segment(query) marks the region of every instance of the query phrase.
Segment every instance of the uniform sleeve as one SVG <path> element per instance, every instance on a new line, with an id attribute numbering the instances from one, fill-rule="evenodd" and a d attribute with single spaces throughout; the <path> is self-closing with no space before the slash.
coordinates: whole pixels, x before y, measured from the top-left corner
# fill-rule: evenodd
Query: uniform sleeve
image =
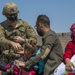
<path id="1" fill-rule="evenodd" d="M 45 40 L 43 39 L 41 39 L 45 42 L 43 46 L 42 45 L 42 50 L 44 53 L 41 58 L 44 59 L 46 58 L 51 51 L 54 43 L 55 41 L 55 37 L 52 35 L 48 35 Z"/>
<path id="2" fill-rule="evenodd" d="M 27 61 L 26 63 L 25 61 L 26 66 L 32 66 L 39 62 L 41 60 L 45 59 L 48 55 L 50 52 L 52 47 L 55 40 L 56 39 L 52 36 L 47 36 L 45 40 L 47 42 L 44 42 L 44 44 L 40 50 L 41 50 L 41 53 L 36 56 L 32 59 Z M 44 41 L 44 40 L 43 39 L 43 41 Z"/>
<path id="3" fill-rule="evenodd" d="M 9 39 L 8 41 L 5 37 L 5 33 L 3 28 L 0 24 L 0 45 L 4 47 L 6 47 L 6 44 L 8 47 L 9 43 Z"/>
<path id="4" fill-rule="evenodd" d="M 25 38 L 27 44 L 28 42 L 30 44 L 32 42 L 36 44 L 37 42 L 36 32 L 34 30 L 28 23 L 25 23 L 26 27 L 25 25 L 26 37 L 28 38 Z"/>
<path id="5" fill-rule="evenodd" d="M 65 51 L 63 57 L 63 59 L 64 63 L 66 58 L 70 58 L 70 60 L 73 54 L 72 50 L 73 52 L 73 46 L 72 42 L 68 42 L 68 44 L 66 46 Z"/>

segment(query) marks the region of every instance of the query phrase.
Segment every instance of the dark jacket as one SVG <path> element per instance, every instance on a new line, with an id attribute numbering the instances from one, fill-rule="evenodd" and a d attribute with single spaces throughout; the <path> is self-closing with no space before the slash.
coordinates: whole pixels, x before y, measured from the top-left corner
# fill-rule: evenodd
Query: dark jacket
<path id="1" fill-rule="evenodd" d="M 35 59 L 30 60 L 25 63 L 27 67 L 28 66 L 31 66 L 35 64 L 39 61 L 43 59 L 45 60 L 44 70 L 44 74 L 42 75 L 53 75 L 53 73 L 56 67 L 62 62 L 62 58 L 63 52 L 61 44 L 59 40 L 59 39 L 54 31 L 50 30 L 43 36 L 42 40 L 43 44 L 41 49 L 41 53 L 34 58 Z"/>

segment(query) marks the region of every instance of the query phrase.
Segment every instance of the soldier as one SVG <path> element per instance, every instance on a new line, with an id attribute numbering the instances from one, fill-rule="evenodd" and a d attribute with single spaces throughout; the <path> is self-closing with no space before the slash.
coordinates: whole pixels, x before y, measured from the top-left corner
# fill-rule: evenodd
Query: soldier
<path id="1" fill-rule="evenodd" d="M 6 62 L 6 63 L 10 63 L 12 61 L 21 57 L 20 54 L 16 54 L 15 51 L 15 50 L 19 50 L 20 48 L 20 50 L 24 49 L 25 51 L 25 47 L 24 44 L 26 43 L 31 46 L 31 42 L 37 43 L 36 42 L 36 34 L 32 27 L 26 22 L 20 19 L 18 19 L 18 15 L 19 11 L 17 5 L 16 4 L 12 2 L 9 2 L 5 4 L 3 8 L 2 14 L 6 17 L 6 21 L 2 22 L 0 26 L 0 54 L 1 52 L 0 56 L 0 60 Z"/>
<path id="2" fill-rule="evenodd" d="M 17 61 L 19 65 L 24 67 L 27 68 L 34 65 L 35 64 L 41 60 L 45 60 L 44 70 L 43 75 L 54 75 L 54 71 L 57 66 L 62 62 L 62 58 L 63 52 L 61 44 L 57 35 L 50 27 L 50 22 L 49 18 L 45 15 L 40 15 L 37 17 L 36 26 L 35 27 L 39 35 L 43 37 L 42 40 L 43 44 L 40 50 L 41 50 L 41 53 L 33 58 L 34 59 L 29 60 L 25 62 Z"/>

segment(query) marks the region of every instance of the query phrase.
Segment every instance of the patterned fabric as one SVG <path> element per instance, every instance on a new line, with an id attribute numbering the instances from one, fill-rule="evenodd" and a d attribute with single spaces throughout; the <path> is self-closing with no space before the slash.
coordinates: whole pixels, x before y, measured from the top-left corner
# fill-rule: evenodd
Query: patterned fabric
<path id="1" fill-rule="evenodd" d="M 10 25 L 12 24 L 10 24 L 6 21 L 2 22 L 0 26 L 0 50 L 2 50 L 2 53 L 5 54 L 7 59 L 11 59 L 10 62 L 12 59 L 11 60 L 12 57 L 14 61 L 14 58 L 20 57 L 20 55 L 19 54 L 15 54 L 13 49 L 10 45 L 9 42 L 10 40 L 13 41 L 13 37 L 16 36 L 20 36 L 27 41 L 25 42 L 28 43 L 31 47 L 31 43 L 30 42 L 32 41 L 36 43 L 36 34 L 32 27 L 27 23 L 23 21 L 20 19 L 19 19 L 17 23 L 16 28 L 14 28 Z M 23 46 L 23 45 L 22 44 L 22 46 Z M 24 46 L 24 48 L 25 48 L 25 47 Z M 7 60 L 7 62 L 8 62 L 8 61 Z"/>
<path id="2" fill-rule="evenodd" d="M 5 4 L 3 8 L 2 14 L 4 15 L 17 13 L 19 12 L 18 8 L 16 4 L 12 2 L 9 2 Z"/>

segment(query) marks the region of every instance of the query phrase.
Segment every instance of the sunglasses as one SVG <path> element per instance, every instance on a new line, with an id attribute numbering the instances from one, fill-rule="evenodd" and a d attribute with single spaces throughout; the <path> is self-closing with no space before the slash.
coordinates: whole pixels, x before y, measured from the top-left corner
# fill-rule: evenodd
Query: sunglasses
<path id="1" fill-rule="evenodd" d="M 18 14 L 16 13 L 14 14 L 5 14 L 8 16 L 16 16 Z"/>

